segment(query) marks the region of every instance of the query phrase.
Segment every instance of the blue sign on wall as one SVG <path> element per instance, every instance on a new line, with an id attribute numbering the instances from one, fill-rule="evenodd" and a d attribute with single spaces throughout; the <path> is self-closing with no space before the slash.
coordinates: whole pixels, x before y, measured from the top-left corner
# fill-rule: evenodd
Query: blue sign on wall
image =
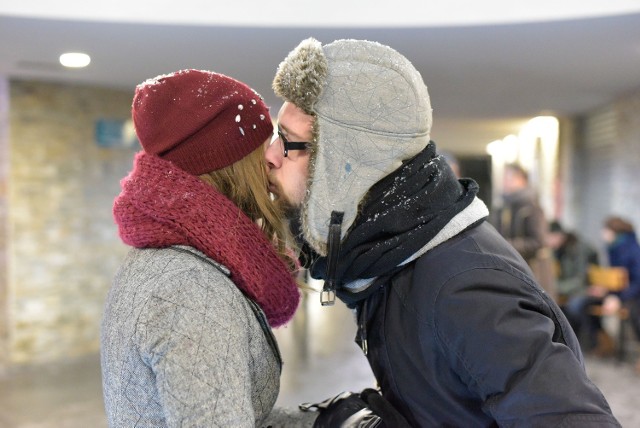
<path id="1" fill-rule="evenodd" d="M 140 148 L 139 142 L 136 136 L 133 125 L 132 120 L 120 120 L 100 119 L 96 121 L 95 132 L 95 138 L 98 146 L 108 148 L 128 148 L 136 150 Z"/>

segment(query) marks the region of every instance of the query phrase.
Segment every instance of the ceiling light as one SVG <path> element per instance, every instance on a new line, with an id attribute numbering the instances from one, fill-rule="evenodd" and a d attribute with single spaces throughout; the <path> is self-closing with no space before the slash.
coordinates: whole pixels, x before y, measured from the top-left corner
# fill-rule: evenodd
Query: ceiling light
<path id="1" fill-rule="evenodd" d="M 91 60 L 89 55 L 82 53 L 75 53 L 65 53 L 60 56 L 59 59 L 60 62 L 63 66 L 73 68 L 81 68 L 85 67 L 89 64 Z"/>

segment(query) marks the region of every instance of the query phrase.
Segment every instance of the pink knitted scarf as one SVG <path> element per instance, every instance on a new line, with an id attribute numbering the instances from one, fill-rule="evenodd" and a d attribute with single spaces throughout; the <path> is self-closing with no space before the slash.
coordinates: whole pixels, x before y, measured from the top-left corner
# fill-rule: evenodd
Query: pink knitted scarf
<path id="1" fill-rule="evenodd" d="M 231 278 L 239 289 L 261 306 L 272 328 L 282 325 L 292 318 L 300 299 L 299 291 L 293 278 L 269 241 L 255 224 L 228 199 L 211 186 L 160 158 L 141 152 L 135 155 L 133 171 L 121 181 L 122 192 L 114 201 L 113 213 L 123 242 L 137 248 L 162 248 L 174 245 L 192 246 L 231 270 Z"/>

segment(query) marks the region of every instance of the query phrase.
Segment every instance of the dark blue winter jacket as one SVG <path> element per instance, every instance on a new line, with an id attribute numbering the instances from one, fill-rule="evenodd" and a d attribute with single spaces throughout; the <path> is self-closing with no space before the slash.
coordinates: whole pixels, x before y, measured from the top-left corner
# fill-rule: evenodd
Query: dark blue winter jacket
<path id="1" fill-rule="evenodd" d="M 487 427 L 492 426 L 563 427 L 606 427 L 619 426 L 602 394 L 586 375 L 577 339 L 559 308 L 532 279 L 532 274 L 523 258 L 486 221 L 429 251 L 389 280 L 358 307 L 359 326 L 358 341 L 367 344 L 367 356 L 385 397 L 403 413 L 414 427 Z"/>
<path id="2" fill-rule="evenodd" d="M 607 248 L 610 265 L 614 267 L 623 267 L 627 269 L 629 277 L 629 285 L 626 289 L 619 293 L 621 300 L 625 301 L 631 299 L 640 299 L 640 246 L 637 241 L 635 233 L 630 233 L 618 234 L 615 241 Z"/>

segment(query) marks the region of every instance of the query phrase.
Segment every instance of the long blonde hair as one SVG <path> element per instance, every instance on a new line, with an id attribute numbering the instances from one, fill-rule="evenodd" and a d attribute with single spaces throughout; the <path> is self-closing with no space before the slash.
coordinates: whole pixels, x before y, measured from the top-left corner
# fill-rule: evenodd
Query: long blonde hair
<path id="1" fill-rule="evenodd" d="M 283 220 L 283 211 L 279 204 L 271 198 L 267 190 L 268 182 L 264 158 L 264 146 L 261 145 L 247 156 L 224 168 L 198 176 L 202 180 L 211 185 L 228 198 L 252 220 L 256 223 L 269 240 L 273 243 L 278 254 L 292 272 L 296 269 L 296 264 L 292 256 L 296 251 L 292 248 L 293 240 L 289 231 Z"/>

